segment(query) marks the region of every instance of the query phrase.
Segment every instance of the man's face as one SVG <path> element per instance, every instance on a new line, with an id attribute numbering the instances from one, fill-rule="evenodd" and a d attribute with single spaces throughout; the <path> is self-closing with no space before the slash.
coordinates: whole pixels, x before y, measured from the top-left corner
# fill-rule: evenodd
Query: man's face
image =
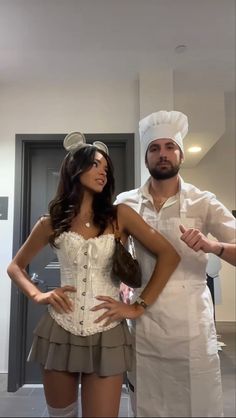
<path id="1" fill-rule="evenodd" d="M 183 157 L 180 149 L 176 143 L 170 139 L 163 138 L 156 140 L 152 141 L 149 146 L 146 155 L 146 165 L 152 177 L 157 180 L 162 180 L 171 178 L 175 176 L 178 172 L 181 164 L 183 160 Z"/>

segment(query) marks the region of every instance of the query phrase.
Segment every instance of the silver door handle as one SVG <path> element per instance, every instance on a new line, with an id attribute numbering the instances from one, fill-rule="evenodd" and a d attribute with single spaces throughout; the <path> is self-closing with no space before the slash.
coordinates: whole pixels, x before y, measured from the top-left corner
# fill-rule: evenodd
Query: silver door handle
<path id="1" fill-rule="evenodd" d="M 37 273 L 33 273 L 31 277 L 30 278 L 31 282 L 35 284 L 36 285 L 41 284 L 39 283 L 43 284 L 44 282 L 44 281 L 39 279 L 38 276 L 38 274 Z"/>

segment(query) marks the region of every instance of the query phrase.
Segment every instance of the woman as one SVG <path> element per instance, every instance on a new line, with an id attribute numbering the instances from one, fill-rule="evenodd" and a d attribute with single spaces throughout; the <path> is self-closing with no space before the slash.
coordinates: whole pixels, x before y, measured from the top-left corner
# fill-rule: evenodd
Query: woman
<path id="1" fill-rule="evenodd" d="M 142 218 L 126 205 L 113 206 L 111 201 L 114 188 L 113 169 L 106 145 L 98 141 L 92 145 L 86 144 L 84 136 L 79 133 L 73 133 L 66 136 L 64 146 L 68 152 L 62 164 L 58 189 L 55 197 L 49 205 L 49 215 L 43 217 L 37 222 L 29 236 L 8 267 L 8 274 L 25 295 L 37 303 L 48 305 L 48 309 L 36 328 L 33 342 L 29 357 L 29 361 L 36 361 L 41 364 L 45 394 L 50 417 L 77 417 L 78 381 L 81 378 L 82 417 L 118 417 L 120 398 L 124 372 L 131 368 L 131 342 L 125 318 L 135 319 L 142 315 L 146 306 L 154 302 L 164 287 L 179 261 L 179 257 L 169 242 L 145 223 Z M 114 229 L 117 221 L 122 241 L 125 245 L 128 235 L 132 235 L 157 256 L 157 262 L 149 282 L 137 302 L 128 305 L 120 301 L 119 292 L 119 284 L 113 282 L 111 274 L 113 253 L 115 248 Z M 26 268 L 39 251 L 48 244 L 52 245 L 58 255 L 61 271 L 61 287 L 45 293 L 41 292 L 29 279 Z M 103 317 L 109 310 L 109 317 L 103 322 Z M 97 306 L 99 298 L 103 301 L 102 305 Z"/>

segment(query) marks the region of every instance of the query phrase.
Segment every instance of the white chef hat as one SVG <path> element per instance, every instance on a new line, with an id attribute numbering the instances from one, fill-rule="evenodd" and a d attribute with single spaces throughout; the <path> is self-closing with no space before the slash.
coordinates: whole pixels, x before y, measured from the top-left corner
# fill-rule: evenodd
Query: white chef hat
<path id="1" fill-rule="evenodd" d="M 179 147 L 184 154 L 183 139 L 187 135 L 188 129 L 188 120 L 187 116 L 183 113 L 178 111 L 169 111 L 161 110 L 153 113 L 140 120 L 139 125 L 140 140 L 146 150 L 149 144 L 153 141 L 157 139 L 164 138 L 169 138 L 173 140 Z"/>

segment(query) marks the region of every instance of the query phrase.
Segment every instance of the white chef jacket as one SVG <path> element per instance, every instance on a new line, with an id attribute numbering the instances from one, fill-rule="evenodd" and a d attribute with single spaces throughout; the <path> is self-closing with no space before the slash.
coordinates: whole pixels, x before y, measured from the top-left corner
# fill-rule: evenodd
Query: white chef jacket
<path id="1" fill-rule="evenodd" d="M 180 263 L 156 301 L 148 308 L 142 316 L 132 323 L 131 331 L 134 338 L 134 361 L 133 370 L 129 377 L 134 389 L 134 393 L 131 397 L 134 411 L 136 417 L 201 417 L 223 416 L 221 377 L 211 295 L 206 283 L 206 268 L 208 256 L 203 251 L 196 252 L 189 248 L 180 238 L 181 234 L 179 227 L 181 223 L 187 228 L 193 227 L 198 229 L 206 235 L 210 233 L 220 241 L 231 243 L 235 242 L 235 219 L 228 209 L 221 204 L 212 193 L 200 190 L 194 186 L 186 183 L 180 177 L 180 188 L 177 194 L 168 199 L 158 213 L 155 208 L 152 197 L 149 192 L 150 179 L 140 188 L 122 193 L 116 199 L 116 204 L 125 203 L 141 214 L 145 221 L 165 236 L 177 250 L 181 257 Z M 141 265 L 143 277 L 143 288 L 151 276 L 156 260 L 139 242 L 135 242 L 136 255 Z M 142 288 L 135 292 L 134 297 L 141 293 Z"/>

